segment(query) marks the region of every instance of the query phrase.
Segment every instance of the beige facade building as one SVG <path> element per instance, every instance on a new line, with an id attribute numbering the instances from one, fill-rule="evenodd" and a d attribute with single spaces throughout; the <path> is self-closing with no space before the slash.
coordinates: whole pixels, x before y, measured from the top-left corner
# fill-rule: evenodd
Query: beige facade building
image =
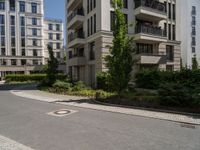
<path id="1" fill-rule="evenodd" d="M 106 71 L 104 58 L 109 52 L 108 45 L 112 45 L 112 24 L 114 16 L 114 10 L 110 1 L 111 0 L 66 0 L 67 4 L 66 7 L 67 13 L 68 47 L 67 54 L 68 52 L 68 73 L 72 75 L 74 79 L 81 80 L 88 84 L 90 86 L 96 86 L 96 76 L 98 72 Z M 176 11 L 176 0 L 124 0 L 124 6 L 123 10 L 127 24 L 135 24 L 135 26 L 128 26 L 128 35 L 134 36 L 138 61 L 135 67 L 136 69 L 149 68 L 158 68 L 162 70 L 180 70 L 180 43 L 177 38 L 176 34 L 176 20 L 177 16 Z"/>

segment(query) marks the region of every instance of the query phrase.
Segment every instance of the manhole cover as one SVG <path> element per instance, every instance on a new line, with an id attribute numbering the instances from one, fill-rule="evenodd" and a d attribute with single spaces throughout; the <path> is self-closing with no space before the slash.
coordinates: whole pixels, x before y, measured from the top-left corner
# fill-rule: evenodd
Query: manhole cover
<path id="1" fill-rule="evenodd" d="M 57 110 L 52 112 L 47 113 L 47 114 L 52 116 L 63 117 L 77 112 L 77 111 L 65 109 L 59 109 L 61 110 Z"/>

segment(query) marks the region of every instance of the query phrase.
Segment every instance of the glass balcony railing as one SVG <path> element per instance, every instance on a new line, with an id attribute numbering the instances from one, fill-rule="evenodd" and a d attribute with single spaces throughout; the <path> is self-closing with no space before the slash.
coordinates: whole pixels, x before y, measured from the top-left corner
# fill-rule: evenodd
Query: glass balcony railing
<path id="1" fill-rule="evenodd" d="M 157 0 L 135 0 L 135 8 L 142 7 L 140 6 L 145 7 L 147 7 L 155 10 L 158 11 L 165 13 L 166 13 L 166 5 L 165 4 L 160 2 Z"/>
<path id="2" fill-rule="evenodd" d="M 155 27 L 147 25 L 137 25 L 135 29 L 135 32 L 136 34 L 141 33 L 147 34 L 155 36 L 166 37 L 166 31 L 162 29 L 160 28 L 162 27 Z"/>
<path id="3" fill-rule="evenodd" d="M 71 13 L 68 18 L 68 23 L 75 17 L 78 15 L 80 16 L 84 16 L 84 12 L 83 9 L 78 9 L 80 10 L 77 10 Z"/>

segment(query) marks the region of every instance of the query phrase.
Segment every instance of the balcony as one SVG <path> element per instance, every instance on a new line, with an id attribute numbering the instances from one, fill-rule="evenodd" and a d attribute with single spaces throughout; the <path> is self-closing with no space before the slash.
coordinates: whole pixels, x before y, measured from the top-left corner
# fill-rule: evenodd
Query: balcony
<path id="1" fill-rule="evenodd" d="M 155 27 L 151 25 L 139 24 L 141 25 L 137 25 L 135 29 L 135 36 L 134 38 L 136 42 L 152 43 L 156 43 L 167 42 L 166 31 L 162 29 L 160 28 L 162 27 Z"/>
<path id="2" fill-rule="evenodd" d="M 156 65 L 161 64 L 165 64 L 167 62 L 167 58 L 166 55 L 153 54 L 149 53 L 141 53 L 143 54 L 138 54 L 137 57 L 139 61 L 138 62 L 139 64 L 143 64 L 143 65 L 147 64 Z"/>
<path id="3" fill-rule="evenodd" d="M 159 21 L 167 19 L 166 6 L 165 4 L 154 0 L 135 0 L 135 8 L 134 13 L 137 19 L 141 19 L 142 20 L 159 22 Z"/>
<path id="4" fill-rule="evenodd" d="M 76 56 L 72 57 L 70 60 L 69 58 L 68 65 L 71 66 L 81 66 L 86 65 L 86 58 L 83 56 Z"/>
<path id="5" fill-rule="evenodd" d="M 68 0 L 67 4 L 68 2 L 67 6 L 67 10 L 70 11 L 74 10 L 75 8 L 81 4 L 82 4 L 82 1 L 84 0 Z"/>
<path id="6" fill-rule="evenodd" d="M 68 37 L 68 48 L 75 48 L 85 44 L 85 39 L 84 32 L 82 31 L 77 31 L 79 32 L 71 33 Z"/>
<path id="7" fill-rule="evenodd" d="M 84 20 L 84 13 L 83 9 L 79 9 L 79 10 L 73 12 L 69 15 L 68 20 L 68 29 L 75 29 L 79 27 L 79 26 L 83 24 Z"/>

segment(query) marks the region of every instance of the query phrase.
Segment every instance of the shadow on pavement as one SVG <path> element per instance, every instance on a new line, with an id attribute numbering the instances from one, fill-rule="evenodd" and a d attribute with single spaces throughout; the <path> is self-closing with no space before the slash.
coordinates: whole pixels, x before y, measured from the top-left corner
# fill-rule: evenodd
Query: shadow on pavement
<path id="1" fill-rule="evenodd" d="M 36 90 L 37 84 L 1 84 L 0 87 L 0 91 L 4 91 L 15 90 L 23 90 L 21 89 L 26 90 Z"/>

